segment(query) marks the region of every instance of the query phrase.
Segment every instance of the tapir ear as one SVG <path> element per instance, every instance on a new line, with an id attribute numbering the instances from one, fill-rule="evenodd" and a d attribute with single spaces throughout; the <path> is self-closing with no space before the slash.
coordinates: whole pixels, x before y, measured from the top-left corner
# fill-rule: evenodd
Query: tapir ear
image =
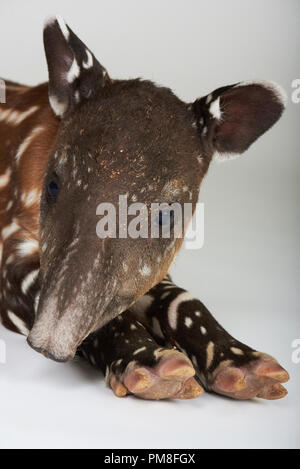
<path id="1" fill-rule="evenodd" d="M 204 139 L 212 145 L 214 153 L 214 158 L 219 158 L 224 159 L 230 157 L 235 157 L 244 152 L 256 139 L 270 128 L 279 118 L 284 110 L 286 98 L 285 93 L 279 85 L 268 81 L 256 81 L 252 82 L 243 82 L 233 85 L 220 88 L 210 94 L 195 101 L 192 106 L 194 112 L 196 116 L 196 122 L 202 141 Z"/>
<path id="2" fill-rule="evenodd" d="M 52 108 L 56 115 L 62 117 L 70 110 L 84 100 L 91 98 L 99 87 L 105 86 L 110 80 L 106 71 L 97 60 L 92 53 L 73 32 L 60 16 L 47 20 L 44 29 L 44 43 L 49 75 L 49 100 Z"/>

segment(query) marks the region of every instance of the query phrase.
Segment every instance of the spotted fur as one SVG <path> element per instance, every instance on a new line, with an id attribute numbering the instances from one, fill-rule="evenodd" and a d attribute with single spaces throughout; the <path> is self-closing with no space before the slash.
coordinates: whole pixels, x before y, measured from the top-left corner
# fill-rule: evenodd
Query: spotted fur
<path id="1" fill-rule="evenodd" d="M 257 359 L 257 352 L 233 338 L 214 318 L 202 302 L 183 289 L 175 285 L 168 275 L 162 282 L 151 289 L 147 295 L 150 301 L 139 300 L 131 307 L 137 318 L 143 321 L 147 328 L 156 339 L 162 344 L 170 346 L 175 346 L 186 354 L 192 361 L 204 386 L 209 390 L 216 371 L 222 362 L 229 361 L 237 366 L 241 366 Z M 160 333 L 156 333 L 158 325 Z"/>
<path id="2" fill-rule="evenodd" d="M 1 235 L 0 318 L 5 327 L 28 336 L 28 343 L 36 350 L 57 361 L 71 360 L 77 352 L 106 373 L 108 383 L 118 396 L 133 392 L 141 397 L 158 399 L 169 397 L 188 398 L 201 395 L 202 389 L 193 377 L 195 370 L 206 388 L 240 398 L 249 397 L 249 389 L 263 397 L 282 393 L 277 382 L 280 371 L 264 364 L 268 359 L 232 338 L 214 319 L 201 302 L 174 284 L 166 272 L 183 241 L 182 237 L 132 239 L 123 237 L 121 219 L 119 225 L 120 238 L 98 239 L 95 232 L 97 217 L 96 207 L 99 202 L 119 203 L 119 195 L 126 194 L 131 202 L 143 202 L 149 207 L 152 202 L 178 203 L 181 207 L 190 201 L 195 209 L 201 182 L 214 156 L 243 153 L 253 141 L 274 124 L 283 111 L 284 103 L 278 87 L 266 82 L 241 83 L 221 88 L 191 103 L 183 103 L 168 89 L 143 80 L 115 80 L 110 78 L 106 70 L 63 20 L 59 17 L 47 21 L 44 31 L 44 42 L 50 82 L 32 87 L 6 81 L 6 103 L 0 105 L 0 229 Z M 238 394 L 232 395 L 232 382 L 241 386 L 240 373 L 249 376 L 252 384 Z M 261 366 L 268 366 L 269 377 L 263 390 L 255 380 Z M 55 204 L 49 197 L 49 184 L 55 181 L 60 190 Z"/>

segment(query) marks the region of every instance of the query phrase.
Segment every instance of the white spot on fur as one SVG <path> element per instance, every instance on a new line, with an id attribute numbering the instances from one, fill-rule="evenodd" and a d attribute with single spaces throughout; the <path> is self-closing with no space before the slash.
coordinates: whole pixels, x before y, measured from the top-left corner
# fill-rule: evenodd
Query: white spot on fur
<path id="1" fill-rule="evenodd" d="M 82 64 L 83 68 L 88 69 L 92 67 L 93 65 L 93 57 L 91 53 L 87 48 L 85 51 L 87 56 L 87 60 L 82 62 Z"/>
<path id="2" fill-rule="evenodd" d="M 14 124 L 17 125 L 19 124 L 28 117 L 32 115 L 34 113 L 39 109 L 39 106 L 31 106 L 27 111 L 21 112 L 19 114 L 17 118 L 15 119 Z"/>
<path id="3" fill-rule="evenodd" d="M 184 322 L 186 327 L 190 328 L 192 326 L 193 322 L 191 318 L 190 317 L 186 317 Z"/>
<path id="4" fill-rule="evenodd" d="M 199 311 L 195 311 L 195 313 L 194 313 L 197 317 L 201 317 L 201 312 Z"/>
<path id="5" fill-rule="evenodd" d="M 40 199 L 40 192 L 36 189 L 34 189 L 29 192 L 30 193 L 24 194 L 23 195 L 24 204 L 27 208 L 28 207 L 36 203 L 39 203 Z"/>
<path id="6" fill-rule="evenodd" d="M 170 295 L 171 291 L 168 291 L 162 294 L 160 299 L 163 300 L 169 295 Z"/>
<path id="7" fill-rule="evenodd" d="M 211 103 L 209 109 L 210 114 L 216 119 L 219 120 L 221 119 L 221 114 L 220 101 L 220 97 L 219 97 Z"/>
<path id="8" fill-rule="evenodd" d="M 10 168 L 7 168 L 5 172 L 5 173 L 0 176 L 0 189 L 4 188 L 9 183 L 11 176 L 11 174 L 12 172 Z"/>
<path id="9" fill-rule="evenodd" d="M 65 112 L 67 108 L 67 104 L 59 101 L 54 95 L 49 95 L 49 100 L 51 107 L 56 115 L 58 116 L 62 116 Z"/>
<path id="10" fill-rule="evenodd" d="M 21 157 L 28 147 L 31 144 L 35 137 L 39 135 L 45 129 L 42 127 L 35 127 L 31 132 L 24 140 L 19 146 L 16 154 L 15 158 L 17 162 L 18 163 Z"/>
<path id="11" fill-rule="evenodd" d="M 31 107 L 25 111 L 21 112 L 17 110 L 10 109 L 6 109 L 5 111 L 0 113 L 0 121 L 5 121 L 7 124 L 16 125 L 20 124 L 24 120 L 38 110 L 40 108 L 37 106 L 33 106 Z"/>
<path id="12" fill-rule="evenodd" d="M 213 155 L 213 159 L 216 161 L 223 162 L 230 160 L 232 160 L 237 158 L 242 154 L 238 153 L 229 153 L 223 152 L 225 153 L 220 153 L 216 151 L 215 151 Z"/>
<path id="13" fill-rule="evenodd" d="M 15 258 L 14 254 L 10 254 L 7 258 L 6 257 L 5 264 L 9 264 L 13 262 L 14 262 Z"/>
<path id="14" fill-rule="evenodd" d="M 138 271 L 140 272 L 142 276 L 149 276 L 151 273 L 151 269 L 148 265 L 144 264 L 144 266 Z"/>
<path id="15" fill-rule="evenodd" d="M 8 202 L 4 210 L 7 211 L 9 211 L 13 205 L 13 201 L 11 200 L 9 201 Z"/>
<path id="16" fill-rule="evenodd" d="M 17 250 L 19 255 L 23 257 L 34 254 L 34 253 L 38 252 L 39 248 L 39 245 L 37 240 L 33 239 L 25 239 L 18 245 Z"/>
<path id="17" fill-rule="evenodd" d="M 20 227 L 14 220 L 12 223 L 4 228 L 3 228 L 1 233 L 2 235 L 2 239 L 4 240 L 11 236 L 14 233 L 20 229 Z"/>
<path id="18" fill-rule="evenodd" d="M 36 269 L 26 275 L 22 282 L 21 287 L 22 292 L 23 292 L 25 295 L 32 284 L 33 284 L 37 277 L 39 272 L 39 269 Z"/>
<path id="19" fill-rule="evenodd" d="M 34 304 L 34 309 L 36 313 L 37 311 L 40 297 L 40 292 L 38 292 L 35 297 Z"/>
<path id="20" fill-rule="evenodd" d="M 13 323 L 20 333 L 26 336 L 29 334 L 29 331 L 26 325 L 23 320 L 19 318 L 16 314 L 9 310 L 7 312 L 8 317 L 12 323 Z"/>
<path id="21" fill-rule="evenodd" d="M 13 110 L 11 109 L 5 109 L 4 111 L 2 107 L 0 110 L 1 111 L 0 114 L 0 122 L 3 121 L 7 121 L 9 117 L 13 112 Z"/>
<path id="22" fill-rule="evenodd" d="M 203 326 L 201 326 L 200 329 L 202 334 L 205 335 L 207 334 L 207 331 L 205 327 Z"/>
<path id="23" fill-rule="evenodd" d="M 131 324 L 130 327 L 131 330 L 135 330 L 138 328 L 133 324 Z"/>
<path id="24" fill-rule="evenodd" d="M 78 103 L 79 103 L 80 99 L 80 95 L 79 90 L 76 90 L 74 94 L 75 102 Z"/>
<path id="25" fill-rule="evenodd" d="M 213 360 L 214 354 L 214 343 L 211 341 L 210 341 L 207 346 L 206 353 L 206 368 L 207 370 L 210 366 Z"/>
<path id="26" fill-rule="evenodd" d="M 67 74 L 67 79 L 68 83 L 73 83 L 74 80 L 78 77 L 80 73 L 80 69 L 77 62 L 75 58 L 74 58 L 71 66 Z"/>
<path id="27" fill-rule="evenodd" d="M 231 347 L 231 350 L 234 354 L 239 355 L 243 355 L 244 353 L 242 350 L 236 347 Z"/>
<path id="28" fill-rule="evenodd" d="M 144 346 L 138 349 L 133 352 L 133 355 L 135 355 L 145 350 L 146 350 L 146 346 Z"/>
<path id="29" fill-rule="evenodd" d="M 169 324 L 172 329 L 176 330 L 177 326 L 178 305 L 179 307 L 181 303 L 182 303 L 186 301 L 192 300 L 195 298 L 188 292 L 184 292 L 180 294 L 170 303 L 168 310 L 168 320 Z"/>

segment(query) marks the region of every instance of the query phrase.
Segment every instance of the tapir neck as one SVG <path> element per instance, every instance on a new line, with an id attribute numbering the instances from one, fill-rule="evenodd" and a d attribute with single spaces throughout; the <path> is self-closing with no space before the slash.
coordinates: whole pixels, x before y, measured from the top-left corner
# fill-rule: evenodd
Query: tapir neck
<path id="1" fill-rule="evenodd" d="M 0 104 L 0 188 L 1 192 L 0 207 L 0 224 L 2 229 L 14 220 L 36 237 L 38 232 L 39 208 L 39 202 L 47 161 L 56 139 L 59 121 L 52 112 L 48 102 L 48 84 L 44 83 L 35 87 L 29 87 L 6 81 L 6 103 Z"/>
<path id="2" fill-rule="evenodd" d="M 37 282 L 33 283 L 33 279 L 38 276 L 40 260 L 40 200 L 45 170 L 50 153 L 55 143 L 59 124 L 48 103 L 48 87 L 47 83 L 34 87 L 29 87 L 6 81 L 6 102 L 0 105 L 0 234 L 1 288 L 2 295 L 1 312 L 1 321 L 7 327 L 13 330 L 20 330 L 19 312 L 22 316 L 25 324 L 31 327 L 34 320 L 33 304 L 38 297 L 39 286 Z M 13 286 L 22 284 L 21 291 Z M 10 289 L 3 288 L 6 284 L 10 284 Z M 22 322 L 21 330 L 26 329 Z"/>

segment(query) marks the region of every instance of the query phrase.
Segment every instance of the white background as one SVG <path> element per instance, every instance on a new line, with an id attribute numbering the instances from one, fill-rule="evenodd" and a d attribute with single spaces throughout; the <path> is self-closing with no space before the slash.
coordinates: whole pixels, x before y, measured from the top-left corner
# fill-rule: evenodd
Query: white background
<path id="1" fill-rule="evenodd" d="M 290 372 L 289 395 L 284 400 L 238 402 L 208 393 L 193 401 L 150 402 L 133 398 L 117 399 L 105 386 L 102 376 L 83 363 L 58 364 L 47 360 L 29 348 L 22 337 L 0 328 L 0 339 L 5 340 L 7 348 L 7 364 L 0 366 L 0 447 L 71 447 L 136 448 L 295 447 L 300 447 L 300 366 L 292 363 L 292 341 L 300 336 L 299 295 L 299 181 L 300 175 L 299 152 L 299 120 L 300 106 L 291 102 L 291 81 L 300 77 L 299 38 L 300 34 L 300 3 L 296 0 L 207 1 L 197 0 L 152 0 L 68 1 L 2 0 L 0 6 L 0 76 L 33 85 L 47 79 L 41 32 L 44 18 L 52 14 L 61 13 L 73 29 L 92 50 L 113 77 L 126 78 L 140 76 L 171 87 L 180 98 L 190 102 L 220 86 L 255 78 L 276 80 L 286 89 L 289 99 L 285 115 L 273 129 L 265 135 L 241 158 L 224 164 L 213 164 L 201 190 L 200 201 L 205 203 L 205 245 L 200 251 L 183 251 L 172 269 L 175 280 L 198 296 L 233 335 L 257 349 L 273 354 Z"/>

